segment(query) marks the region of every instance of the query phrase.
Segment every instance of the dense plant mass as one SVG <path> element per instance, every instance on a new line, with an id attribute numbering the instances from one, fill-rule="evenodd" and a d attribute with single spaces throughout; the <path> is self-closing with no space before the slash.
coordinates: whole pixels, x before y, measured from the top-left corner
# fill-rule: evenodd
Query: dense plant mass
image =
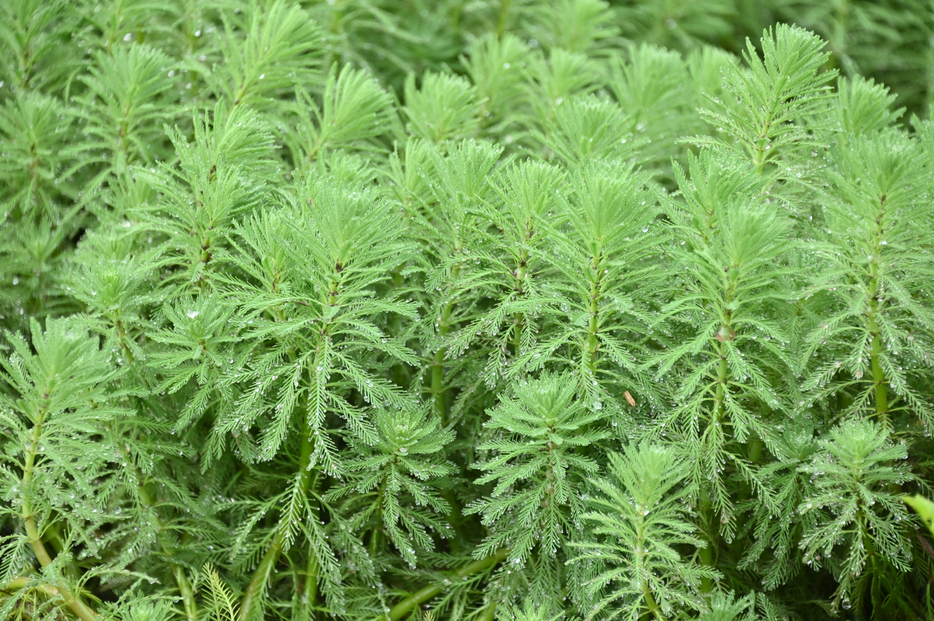
<path id="1" fill-rule="evenodd" d="M 0 619 L 105 621 L 647 620 L 934 619 L 932 536 L 902 498 L 930 513 L 934 423 L 934 123 L 926 119 L 933 86 L 930 7 L 920 0 L 605 2 L 598 0 L 519 1 L 3 0 L 0 14 Z"/>

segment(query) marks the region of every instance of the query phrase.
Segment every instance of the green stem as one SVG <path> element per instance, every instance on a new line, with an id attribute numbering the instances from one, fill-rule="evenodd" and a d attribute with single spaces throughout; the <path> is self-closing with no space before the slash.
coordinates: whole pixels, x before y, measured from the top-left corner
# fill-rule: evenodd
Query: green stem
<path id="1" fill-rule="evenodd" d="M 874 610 L 882 610 L 882 595 L 878 590 L 878 579 L 879 575 L 877 567 L 878 557 L 874 543 L 874 539 L 867 524 L 865 509 L 861 502 L 856 514 L 857 535 L 863 543 L 866 553 L 866 565 L 871 576 L 870 589 L 870 596 Z M 861 608 L 864 591 L 858 593 L 859 595 L 857 601 L 850 603 L 855 611 Z"/>
<path id="2" fill-rule="evenodd" d="M 257 567 L 250 582 L 244 592 L 240 607 L 241 613 L 240 617 L 241 621 L 246 621 L 252 618 L 254 605 L 256 606 L 265 587 L 267 581 L 281 553 L 285 538 L 286 530 L 280 529 L 275 535 L 272 542 Z"/>
<path id="3" fill-rule="evenodd" d="M 408 365 L 398 360 L 392 367 L 393 382 L 399 386 L 403 386 L 407 385 L 407 373 Z M 402 267 L 400 266 L 393 270 L 392 275 L 392 287 L 396 293 L 393 295 L 401 295 L 405 282 L 402 273 Z M 403 326 L 402 315 L 395 312 L 390 320 L 391 324 L 390 334 L 400 334 L 403 330 Z"/>
<path id="4" fill-rule="evenodd" d="M 440 347 L 433 356 L 432 367 L 431 393 L 436 412 L 439 416 L 443 426 L 446 422 L 446 411 L 444 377 L 444 362 L 447 350 L 447 347 Z M 449 323 L 453 308 L 453 304 L 447 304 L 444 308 L 438 326 L 438 334 L 442 339 L 447 333 L 449 329 Z"/>
<path id="5" fill-rule="evenodd" d="M 135 361 L 135 357 L 126 340 L 128 335 L 126 328 L 122 321 L 118 318 L 114 318 L 114 326 L 117 334 L 119 345 L 126 356 L 129 363 L 133 363 Z"/>
<path id="6" fill-rule="evenodd" d="M 760 463 L 762 451 L 764 447 L 764 444 L 758 434 L 752 433 L 747 442 L 747 455 L 749 462 L 755 464 Z"/>
<path id="7" fill-rule="evenodd" d="M 288 529 L 280 528 L 276 533 L 272 542 L 260 562 L 244 592 L 240 607 L 240 621 L 247 621 L 254 617 L 254 610 L 261 598 L 262 593 L 275 565 L 278 561 L 284 547 Z M 314 446 L 314 442 L 307 425 L 303 425 L 301 458 L 299 464 L 300 471 L 299 492 L 305 495 L 312 488 L 317 480 L 317 469 L 308 469 Z M 313 606 L 315 602 L 310 600 L 306 605 Z M 316 582 L 316 577 L 309 576 L 308 580 L 314 579 Z M 316 593 L 316 589 L 311 592 Z"/>
<path id="8" fill-rule="evenodd" d="M 703 564 L 709 567 L 714 567 L 716 563 L 716 551 L 719 541 L 718 523 L 713 514 L 713 504 L 708 490 L 702 489 L 700 514 L 708 532 L 708 545 L 700 550 L 700 557 Z M 709 425 L 716 427 L 722 424 L 725 413 L 726 386 L 728 379 L 728 367 L 725 352 L 726 345 L 722 341 L 717 344 L 717 351 L 720 358 L 718 368 L 715 402 Z M 704 577 L 702 581 L 702 592 L 709 593 L 713 587 L 712 579 Z M 728 315 L 724 323 L 726 334 L 730 334 L 729 317 Z"/>
<path id="9" fill-rule="evenodd" d="M 599 331 L 599 303 L 601 295 L 602 277 L 602 273 L 601 269 L 602 265 L 601 258 L 599 256 L 593 257 L 592 264 L 592 268 L 595 272 L 594 279 L 591 283 L 589 298 L 587 303 L 590 316 L 588 327 L 587 346 L 587 367 L 593 379 L 596 380 L 597 364 L 597 352 L 599 345 L 598 333 Z"/>
<path id="10" fill-rule="evenodd" d="M 22 483 L 23 494 L 22 499 L 24 525 L 31 546 L 42 567 L 48 567 L 53 561 L 44 544 L 36 522 L 35 517 L 28 493 L 35 465 L 35 458 L 37 453 L 46 412 L 44 408 L 39 410 L 30 439 L 30 443 L 26 451 Z M 67 587 L 61 586 L 57 589 L 70 610 L 83 621 L 98 621 L 98 616 L 92 609 L 85 604 L 77 594 L 73 594 Z M 48 393 L 44 393 L 44 398 L 48 399 Z"/>
<path id="11" fill-rule="evenodd" d="M 875 389 L 876 416 L 886 427 L 889 423 L 888 408 L 887 383 L 884 371 L 881 366 L 880 360 L 883 349 L 882 341 L 878 325 L 874 317 L 869 318 L 869 328 L 872 335 L 870 359 Z M 874 300 L 870 305 L 874 307 Z"/>
<path id="12" fill-rule="evenodd" d="M 501 40 L 505 33 L 508 20 L 508 12 L 511 4 L 511 0 L 502 0 L 497 22 L 497 38 Z"/>
<path id="13" fill-rule="evenodd" d="M 369 544 L 369 552 L 371 557 L 375 558 L 379 552 L 380 538 L 380 532 L 382 521 L 382 513 L 381 506 L 385 487 L 381 486 L 375 502 L 377 508 L 375 513 L 376 517 L 376 524 L 371 532 L 371 538 Z"/>
<path id="14" fill-rule="evenodd" d="M 757 174 L 761 175 L 768 160 L 766 153 L 771 148 L 769 135 L 775 116 L 775 108 L 778 103 L 777 101 L 773 101 L 770 106 L 769 113 L 761 130 L 759 140 L 757 141 L 756 150 L 754 154 L 753 161 L 755 168 Z M 779 83 L 777 91 L 783 87 L 785 78 L 781 77 Z"/>
<path id="15" fill-rule="evenodd" d="M 440 494 L 449 505 L 450 511 L 446 518 L 446 520 L 451 529 L 451 535 L 448 539 L 448 543 L 452 552 L 457 553 L 464 547 L 457 536 L 460 531 L 460 525 L 463 519 L 462 510 L 457 498 L 452 489 L 441 489 Z"/>
<path id="16" fill-rule="evenodd" d="M 371 532 L 371 536 L 369 546 L 369 553 L 371 557 L 376 557 L 377 553 L 378 554 L 380 542 L 380 530 L 379 526 L 375 526 Z"/>
<path id="17" fill-rule="evenodd" d="M 6 591 L 19 590 L 27 587 L 30 580 L 25 577 L 20 577 L 12 580 L 6 583 L 0 584 L 0 591 Z"/>
<path id="18" fill-rule="evenodd" d="M 32 579 L 25 577 L 19 577 L 13 579 L 6 583 L 0 584 L 0 592 L 9 592 L 27 588 Z M 55 587 L 45 584 L 38 584 L 33 587 L 41 591 L 51 598 L 62 597 L 61 592 Z"/>
<path id="19" fill-rule="evenodd" d="M 396 621 L 406 616 L 417 606 L 441 593 L 451 582 L 461 580 L 490 569 L 505 559 L 509 553 L 509 548 L 503 548 L 483 559 L 474 561 L 450 574 L 452 580 L 446 580 L 447 584 L 443 582 L 427 586 L 407 598 L 392 608 L 388 614 L 378 618 L 379 621 Z"/>
<path id="20" fill-rule="evenodd" d="M 881 356 L 883 352 L 883 345 L 880 328 L 876 318 L 878 311 L 878 293 L 879 285 L 878 262 L 878 255 L 881 246 L 877 242 L 874 246 L 873 258 L 870 262 L 869 300 L 867 316 L 868 320 L 868 327 L 871 337 L 871 343 L 870 360 L 875 394 L 876 416 L 884 425 L 888 426 L 889 422 L 887 387 L 887 381 L 881 365 Z"/>
<path id="21" fill-rule="evenodd" d="M 481 613 L 477 616 L 476 621 L 494 621 L 496 608 L 497 606 L 495 602 L 485 607 Z"/>
<path id="22" fill-rule="evenodd" d="M 729 374 L 727 360 L 724 350 L 726 346 L 722 343 L 718 343 L 717 349 L 719 357 L 716 385 L 715 400 L 714 410 L 709 425 L 717 425 L 721 423 L 721 419 L 725 412 L 726 385 L 729 378 Z"/>
<path id="23" fill-rule="evenodd" d="M 647 583 L 643 585 L 643 596 L 645 599 L 647 608 L 648 608 L 647 614 L 651 615 L 660 621 L 665 621 L 665 618 L 661 611 L 660 607 L 656 601 Z"/>
<path id="24" fill-rule="evenodd" d="M 717 539 L 716 525 L 713 519 L 712 502 L 709 494 L 706 489 L 701 491 L 700 515 L 702 523 L 709 529 L 708 542 L 707 546 L 699 550 L 700 559 L 702 564 L 707 567 L 715 567 L 716 564 L 714 546 Z M 712 579 L 708 577 L 702 578 L 701 591 L 704 593 L 710 593 L 713 588 L 713 583 Z"/>
<path id="25" fill-rule="evenodd" d="M 201 248 L 202 252 L 200 258 L 201 267 L 202 272 L 195 284 L 199 290 L 203 291 L 205 286 L 209 285 L 208 278 L 208 269 L 212 258 L 211 245 L 211 240 L 204 236 L 201 241 Z"/>
<path id="26" fill-rule="evenodd" d="M 642 594 L 645 602 L 646 612 L 644 616 L 648 617 L 652 616 L 660 621 L 664 621 L 664 617 L 661 611 L 660 607 L 655 599 L 647 580 L 642 582 Z M 637 529 L 637 540 L 639 543 L 639 557 L 638 564 L 643 567 L 644 558 L 646 553 L 645 536 L 645 520 L 641 519 Z"/>
<path id="27" fill-rule="evenodd" d="M 182 596 L 185 609 L 186 618 L 190 621 L 198 621 L 198 614 L 197 601 L 193 590 L 187 578 L 184 568 L 175 563 L 171 563 L 173 574 L 180 592 Z"/>
<path id="28" fill-rule="evenodd" d="M 125 461 L 134 471 L 138 485 L 140 497 L 142 504 L 153 509 L 153 517 L 157 531 L 157 538 L 162 549 L 167 558 L 171 559 L 172 553 L 162 538 L 162 523 L 154 509 L 155 503 L 145 486 L 144 475 L 139 470 L 125 449 L 121 449 Z M 195 594 L 187 578 L 184 568 L 169 560 L 179 591 L 182 597 L 188 621 L 198 621 L 198 609 Z"/>
<path id="29" fill-rule="evenodd" d="M 432 361 L 432 371 L 431 390 L 432 398 L 436 412 L 440 417 L 443 425 L 445 422 L 445 405 L 443 379 L 444 381 L 444 359 L 446 351 L 443 347 L 434 353 Z"/>
<path id="30" fill-rule="evenodd" d="M 522 313 L 518 313 L 514 315 L 513 336 L 513 354 L 516 358 L 519 356 L 521 349 L 521 339 L 524 321 L 524 316 Z"/>
<path id="31" fill-rule="evenodd" d="M 303 605 L 307 607 L 314 606 L 317 599 L 318 577 L 318 566 L 317 559 L 313 553 L 309 553 L 306 569 L 306 574 L 303 592 Z"/>
<path id="32" fill-rule="evenodd" d="M 513 293 L 516 299 L 520 299 L 524 294 L 524 287 L 525 279 L 528 274 L 528 251 L 524 249 L 521 254 L 518 264 L 513 274 L 515 282 L 514 284 Z M 513 346 L 513 352 L 514 356 L 518 356 L 521 349 L 521 339 L 522 331 L 525 319 L 524 313 L 519 312 L 513 316 L 514 323 Z"/>
<path id="33" fill-rule="evenodd" d="M 280 528 L 276 533 L 267 551 L 261 560 L 244 592 L 240 606 L 240 620 L 246 621 L 253 616 L 253 607 L 257 606 L 268 579 L 283 550 L 287 529 Z M 299 462 L 299 492 L 306 495 L 309 490 L 316 490 L 318 470 L 309 467 L 314 449 L 314 440 L 307 423 L 303 423 L 301 435 L 301 452 Z M 317 595 L 317 587 L 318 565 L 314 553 L 310 550 L 306 571 L 306 576 L 303 594 L 305 598 L 304 605 L 311 607 L 315 606 Z M 331 281 L 324 303 L 333 307 L 337 302 L 341 281 L 340 277 Z M 321 337 L 326 339 L 331 323 L 327 323 L 322 330 Z M 295 351 L 289 351 L 289 360 L 295 362 Z M 284 320 L 282 314 L 277 308 L 276 313 L 278 321 Z M 319 352 L 322 344 L 319 340 Z"/>

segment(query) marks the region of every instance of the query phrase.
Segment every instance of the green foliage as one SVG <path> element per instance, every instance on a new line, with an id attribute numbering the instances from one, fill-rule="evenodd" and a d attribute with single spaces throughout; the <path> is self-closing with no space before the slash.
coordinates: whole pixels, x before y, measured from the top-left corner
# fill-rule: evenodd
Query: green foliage
<path id="1" fill-rule="evenodd" d="M 903 501 L 915 510 L 928 528 L 930 530 L 934 531 L 934 503 L 920 495 L 916 494 L 915 496 L 907 496 L 903 497 Z"/>
<path id="2" fill-rule="evenodd" d="M 801 543 L 806 564 L 825 562 L 840 582 L 833 600 L 834 607 L 864 606 L 868 598 L 875 607 L 897 608 L 907 615 L 921 614 L 912 598 L 900 598 L 895 588 L 903 577 L 896 573 L 909 571 L 910 552 L 906 544 L 905 530 L 911 528 L 905 508 L 897 496 L 887 491 L 893 485 L 903 484 L 913 478 L 899 462 L 908 456 L 904 445 L 891 445 L 884 430 L 869 421 L 845 422 L 831 430 L 828 439 L 820 442 L 822 450 L 802 470 L 815 478 L 815 490 L 798 510 L 804 513 L 815 511 L 819 513 L 815 528 L 803 536 Z M 845 549 L 839 554 L 833 554 L 838 546 Z"/>
<path id="3" fill-rule="evenodd" d="M 862 387 L 851 408 L 865 408 L 873 395 L 876 415 L 883 423 L 905 411 L 905 403 L 910 404 L 911 418 L 930 428 L 933 411 L 916 395 L 910 375 L 931 364 L 926 343 L 917 343 L 918 325 L 933 325 L 928 298 L 922 288 L 931 270 L 930 256 L 924 249 L 915 224 L 929 220 L 931 212 L 924 207 L 923 179 L 929 175 L 917 143 L 889 131 L 874 137 L 852 137 L 832 152 L 841 161 L 837 168 L 849 171 L 846 175 L 833 174 L 826 215 L 827 226 L 844 234 L 828 239 L 818 252 L 826 261 L 813 280 L 815 290 L 830 290 L 823 322 L 808 335 L 804 360 L 815 355 L 817 347 L 836 358 L 832 364 L 825 358 L 824 366 L 810 377 L 804 388 L 813 389 L 812 396 L 834 393 L 843 384 Z M 869 361 L 871 374 L 864 379 L 864 358 Z M 896 398 L 887 396 L 890 389 Z"/>
<path id="4" fill-rule="evenodd" d="M 112 55 L 97 52 L 97 65 L 89 68 L 90 75 L 81 78 L 88 88 L 87 96 L 82 99 L 81 113 L 87 114 L 85 132 L 88 137 L 83 146 L 105 158 L 100 164 L 115 171 L 125 172 L 127 166 L 139 161 L 148 162 L 166 157 L 164 152 L 152 152 L 164 142 L 163 122 L 174 119 L 173 93 L 167 92 L 173 85 L 162 78 L 167 66 L 171 66 L 172 60 L 165 54 L 143 44 L 125 48 L 117 48 Z"/>
<path id="5" fill-rule="evenodd" d="M 8 1 L 0 5 L 0 618 L 19 621 L 520 620 L 720 621 L 933 618 L 934 555 L 930 527 L 934 324 L 931 198 L 934 194 L 930 10 L 917 0 L 839 2 L 674 0 L 656 2 L 167 0 Z"/>
<path id="6" fill-rule="evenodd" d="M 293 159 L 297 167 L 323 155 L 326 149 L 379 149 L 379 143 L 373 140 L 386 133 L 395 118 L 391 97 L 384 91 L 376 80 L 349 65 L 345 65 L 338 74 L 334 64 L 325 84 L 322 105 L 317 104 L 306 90 L 297 90 L 296 115 L 300 123 L 298 134 L 294 136 Z"/>
<path id="7" fill-rule="evenodd" d="M 233 106 L 252 105 L 261 108 L 271 103 L 270 98 L 277 97 L 312 78 L 319 62 L 320 36 L 316 22 L 300 6 L 277 0 L 261 11 L 258 4 L 248 4 L 243 19 L 236 13 L 222 12 L 224 34 L 217 41 L 220 66 L 208 67 L 202 64 L 193 65 L 193 69 L 202 74 L 215 95 L 226 98 Z"/>
<path id="8" fill-rule="evenodd" d="M 480 104 L 476 89 L 469 81 L 458 76 L 434 73 L 426 73 L 422 78 L 421 89 L 416 89 L 415 74 L 410 74 L 405 83 L 405 104 L 403 110 L 409 121 L 408 126 L 409 130 L 414 136 L 436 143 L 443 143 L 476 136 L 479 130 L 480 116 Z"/>
<path id="9" fill-rule="evenodd" d="M 685 545 L 703 547 L 704 543 L 693 534 L 696 528 L 689 520 L 689 508 L 681 501 L 686 493 L 684 460 L 669 447 L 644 444 L 631 448 L 626 455 L 609 454 L 609 479 L 594 482 L 599 494 L 589 502 L 591 510 L 582 516 L 590 524 L 594 539 L 577 545 L 586 552 L 570 562 L 592 561 L 594 576 L 585 585 L 595 603 L 587 612 L 587 619 L 599 618 L 614 619 L 620 618 L 639 619 L 645 614 L 671 616 L 675 611 L 705 608 L 704 600 L 699 594 L 702 577 L 717 577 L 715 570 L 685 562 L 677 548 Z"/>
<path id="10" fill-rule="evenodd" d="M 501 405 L 492 411 L 486 427 L 501 432 L 478 447 L 482 451 L 491 451 L 491 458 L 474 466 L 486 473 L 477 479 L 478 484 L 495 482 L 491 495 L 468 508 L 468 513 L 480 512 L 491 533 L 477 552 L 483 556 L 505 545 L 510 548 L 510 562 L 520 566 L 526 562 L 533 547 L 540 546 L 543 555 L 553 558 L 563 543 L 562 535 L 580 515 L 583 507 L 575 492 L 597 468 L 597 463 L 579 451 L 602 440 L 608 434 L 598 424 L 603 416 L 600 411 L 586 409 L 576 397 L 575 384 L 566 376 L 546 377 L 520 385 L 515 399 L 504 397 Z"/>
<path id="11" fill-rule="evenodd" d="M 442 534 L 450 527 L 440 518 L 450 511 L 450 507 L 437 490 L 424 484 L 428 480 L 434 486 L 439 478 L 452 473 L 452 465 L 440 459 L 437 454 L 453 440 L 453 431 L 441 429 L 437 416 L 426 419 L 425 413 L 412 409 L 394 410 L 382 409 L 374 416 L 378 439 L 373 447 L 360 442 L 355 443 L 361 457 L 346 466 L 351 474 L 346 486 L 334 490 L 328 496 L 335 498 L 353 494 L 343 510 L 358 524 L 372 527 L 369 549 L 372 556 L 379 552 L 380 533 L 384 531 L 392 543 L 411 567 L 417 566 L 416 549 L 431 550 L 434 545 L 429 533 Z"/>
<path id="12" fill-rule="evenodd" d="M 207 576 L 206 589 L 211 599 L 212 605 L 212 609 L 211 616 L 218 621 L 234 621 L 238 618 L 237 605 L 234 599 L 233 594 L 228 587 L 224 583 L 213 567 L 208 566 L 204 569 Z"/>
<path id="13" fill-rule="evenodd" d="M 719 139 L 709 141 L 729 146 L 750 159 L 758 172 L 763 172 L 768 164 L 790 157 L 798 150 L 816 146 L 813 135 L 831 102 L 831 93 L 826 83 L 834 77 L 834 72 L 820 72 L 830 53 L 823 51 L 824 43 L 820 38 L 802 29 L 780 24 L 762 36 L 762 56 L 748 39 L 744 56 L 749 68 L 729 68 L 724 74 L 724 102 L 714 97 L 712 109 L 701 108 L 701 113 L 707 122 L 732 138 L 732 142 Z"/>

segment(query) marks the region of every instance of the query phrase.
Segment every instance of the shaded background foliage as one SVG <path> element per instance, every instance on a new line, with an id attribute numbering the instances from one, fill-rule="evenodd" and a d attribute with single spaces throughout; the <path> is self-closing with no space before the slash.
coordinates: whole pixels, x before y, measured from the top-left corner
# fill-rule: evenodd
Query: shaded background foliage
<path id="1" fill-rule="evenodd" d="M 8 0 L 0 6 L 0 323 L 0 616 L 16 619 L 404 619 L 696 618 L 719 619 L 932 618 L 933 546 L 898 497 L 930 492 L 934 315 L 931 310 L 934 125 L 930 121 L 934 10 L 924 1 L 508 1 Z"/>

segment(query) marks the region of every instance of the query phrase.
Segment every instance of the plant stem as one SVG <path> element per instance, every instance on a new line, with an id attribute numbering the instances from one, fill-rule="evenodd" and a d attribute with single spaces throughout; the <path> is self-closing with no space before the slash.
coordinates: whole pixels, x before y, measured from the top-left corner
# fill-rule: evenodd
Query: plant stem
<path id="1" fill-rule="evenodd" d="M 715 567 L 716 563 L 714 553 L 714 546 L 717 539 L 716 527 L 713 517 L 712 504 L 710 496 L 707 490 L 701 490 L 700 516 L 703 524 L 705 522 L 709 529 L 707 546 L 699 550 L 699 554 L 702 564 L 707 567 Z M 701 591 L 704 593 L 711 593 L 713 586 L 713 581 L 708 577 L 702 578 Z"/>
<path id="2" fill-rule="evenodd" d="M 30 443 L 26 451 L 22 482 L 23 494 L 22 499 L 24 526 L 32 548 L 42 567 L 48 567 L 53 561 L 44 544 L 35 520 L 32 506 L 29 499 L 28 490 L 31 482 L 43 424 L 46 413 L 45 409 L 39 409 L 30 439 Z M 73 613 L 83 621 L 98 621 L 98 615 L 80 599 L 78 595 L 73 593 L 66 587 L 60 585 L 57 589 Z M 47 399 L 48 393 L 42 395 Z"/>
<path id="3" fill-rule="evenodd" d="M 511 0 L 502 0 L 500 7 L 497 23 L 497 39 L 501 39 L 505 33 L 508 20 L 508 12 L 511 4 Z"/>
<path id="4" fill-rule="evenodd" d="M 126 356 L 129 363 L 133 363 L 135 361 L 135 357 L 126 341 L 127 334 L 128 334 L 125 326 L 121 320 L 118 317 L 113 320 L 118 339 L 119 345 Z"/>
<path id="5" fill-rule="evenodd" d="M 370 556 L 375 558 L 379 551 L 380 541 L 380 531 L 382 520 L 382 510 L 381 506 L 384 492 L 383 486 L 380 487 L 376 502 L 377 507 L 376 512 L 376 524 L 371 532 L 371 538 L 369 544 L 369 550 Z"/>
<path id="6" fill-rule="evenodd" d="M 602 275 L 601 269 L 602 265 L 601 256 L 593 256 L 591 267 L 595 273 L 590 289 L 589 297 L 587 304 L 590 316 L 588 327 L 587 347 L 586 351 L 587 359 L 587 367 L 591 375 L 591 379 L 596 380 L 597 362 L 597 352 L 599 345 L 598 333 L 599 329 L 599 303 L 601 295 Z"/>
<path id="7" fill-rule="evenodd" d="M 189 621 L 198 621 L 198 614 L 197 601 L 193 590 L 187 578 L 184 568 L 175 563 L 171 563 L 173 573 L 181 595 L 182 595 L 186 616 Z"/>
<path id="8" fill-rule="evenodd" d="M 154 510 L 152 518 L 155 522 L 158 542 L 168 560 L 172 558 L 172 553 L 161 537 L 162 529 L 162 524 L 155 510 L 155 504 L 145 485 L 145 477 L 121 443 L 121 453 L 125 462 L 132 471 L 137 482 L 141 504 Z M 179 591 L 182 596 L 186 614 L 187 621 L 198 621 L 198 613 L 197 600 L 188 580 L 183 567 L 169 560 Z M 128 350 L 127 355 L 131 355 Z"/>
<path id="9" fill-rule="evenodd" d="M 259 564 L 244 592 L 240 607 L 241 613 L 240 617 L 241 621 L 246 621 L 252 618 L 252 611 L 262 592 L 275 564 L 280 556 L 285 537 L 285 529 L 280 529 L 276 533 L 271 544 Z"/>
<path id="10" fill-rule="evenodd" d="M 654 597 L 647 580 L 642 581 L 642 594 L 645 601 L 646 612 L 644 616 L 653 616 L 661 621 L 665 621 L 657 602 Z M 639 568 L 644 570 L 644 558 L 646 553 L 645 536 L 645 520 L 644 515 L 640 520 L 637 529 L 638 553 L 637 551 Z"/>
<path id="11" fill-rule="evenodd" d="M 702 488 L 700 512 L 702 521 L 706 523 L 708 531 L 708 546 L 700 550 L 700 557 L 703 564 L 709 567 L 714 567 L 716 563 L 716 556 L 715 551 L 718 545 L 719 539 L 718 525 L 713 513 L 713 504 L 708 490 Z M 725 410 L 726 384 L 728 380 L 728 367 L 724 349 L 727 347 L 724 342 L 719 342 L 716 347 L 720 358 L 718 368 L 715 402 L 709 425 L 715 427 L 721 425 Z M 713 589 L 712 579 L 704 577 L 702 581 L 702 591 L 707 594 Z M 723 324 L 729 329 L 727 323 Z"/>
<path id="12" fill-rule="evenodd" d="M 444 364 L 447 348 L 442 346 L 435 353 L 433 357 L 432 366 L 431 393 L 435 408 L 436 413 L 439 415 L 442 425 L 446 424 L 446 411 L 444 377 Z M 447 333 L 449 329 L 449 323 L 453 308 L 453 304 L 447 304 L 444 308 L 438 326 L 438 334 L 442 339 Z"/>
<path id="13" fill-rule="evenodd" d="M 528 250 L 523 248 L 518 263 L 513 275 L 515 281 L 513 289 L 513 293 L 516 299 L 520 299 L 524 293 L 524 289 L 525 279 L 528 274 Z M 513 315 L 514 324 L 513 345 L 513 355 L 517 357 L 520 353 L 522 331 L 525 319 L 525 314 L 520 312 Z"/>
<path id="14" fill-rule="evenodd" d="M 878 325 L 874 317 L 870 317 L 869 322 L 869 328 L 872 336 L 870 357 L 873 376 L 873 381 L 875 388 L 875 394 L 876 416 L 884 425 L 888 426 L 889 422 L 888 409 L 887 382 L 884 371 L 881 366 L 880 360 L 883 349 L 882 341 Z M 873 299 L 871 306 L 876 305 Z"/>
<path id="15" fill-rule="evenodd" d="M 747 456 L 750 463 L 757 464 L 761 459 L 762 449 L 764 448 L 764 444 L 758 434 L 754 433 L 750 435 L 750 436 L 747 442 Z"/>
<path id="16" fill-rule="evenodd" d="M 888 426 L 889 422 L 887 387 L 887 381 L 881 365 L 881 356 L 883 352 L 883 345 L 880 328 L 876 316 L 878 312 L 878 297 L 879 283 L 878 262 L 880 247 L 877 239 L 876 241 L 870 265 L 870 277 L 868 289 L 869 300 L 867 316 L 868 320 L 868 327 L 871 337 L 871 345 L 870 358 L 875 395 L 876 416 L 883 425 Z M 877 231 L 877 236 L 881 236 L 881 231 Z M 882 221 L 880 216 L 876 221 Z"/>
<path id="17" fill-rule="evenodd" d="M 184 568 L 169 560 L 179 591 L 182 596 L 186 614 L 187 621 L 198 621 L 198 613 L 197 600 L 188 580 Z M 142 483 L 142 478 L 139 478 L 140 484 L 139 489 L 141 502 L 147 506 L 153 508 L 154 518 L 156 522 L 157 530 L 161 535 L 162 525 L 154 509 L 155 504 Z M 172 558 L 172 552 L 165 544 L 161 537 L 157 536 L 161 548 L 168 559 Z M 128 463 L 133 463 L 128 458 Z M 138 470 L 136 474 L 141 475 Z"/>
<path id="18" fill-rule="evenodd" d="M 656 601 L 650 589 L 647 584 L 643 584 L 643 597 L 645 598 L 647 609 L 648 607 L 647 614 L 652 616 L 660 621 L 665 621 L 665 618 L 661 611 L 660 607 Z"/>
<path id="19" fill-rule="evenodd" d="M 308 560 L 306 566 L 306 577 L 304 585 L 303 598 L 303 604 L 310 607 L 314 605 L 317 599 L 318 575 L 318 566 L 317 559 L 314 554 L 309 554 Z"/>
<path id="20" fill-rule="evenodd" d="M 762 175 L 764 167 L 768 159 L 766 153 L 771 147 L 771 140 L 769 136 L 774 118 L 776 102 L 772 101 L 770 105 L 769 114 L 760 133 L 760 139 L 757 141 L 755 153 L 753 155 L 753 162 L 757 174 Z M 782 78 L 782 85 L 784 82 L 784 78 Z"/>
<path id="21" fill-rule="evenodd" d="M 240 621 L 248 621 L 253 615 L 253 608 L 257 606 L 268 579 L 283 550 L 288 530 L 280 525 L 268 549 L 261 560 L 244 592 L 240 606 Z M 306 495 L 317 487 L 318 469 L 309 467 L 314 450 L 314 440 L 306 421 L 301 425 L 301 450 L 299 462 L 299 471 L 298 493 Z M 317 586 L 318 564 L 312 550 L 309 555 L 304 591 L 306 606 L 314 606 L 317 595 Z M 325 303 L 330 306 L 336 305 L 341 282 L 340 275 L 336 280 L 332 280 L 325 295 Z M 332 322 L 327 322 L 321 332 L 321 337 L 326 339 Z M 295 362 L 294 351 L 289 351 L 289 360 Z M 282 320 L 281 313 L 277 310 L 277 322 Z M 318 346 L 319 355 L 322 343 L 319 339 Z"/>
<path id="22" fill-rule="evenodd" d="M 480 615 L 477 616 L 476 621 L 494 621 L 496 608 L 497 606 L 495 602 L 490 604 L 484 608 Z"/>
<path id="23" fill-rule="evenodd" d="M 247 621 L 253 617 L 253 609 L 261 599 L 261 595 L 276 563 L 282 553 L 288 531 L 288 527 L 280 527 L 277 531 L 272 542 L 260 562 L 244 592 L 240 607 L 240 621 Z M 305 423 L 302 434 L 302 448 L 299 466 L 300 470 L 299 493 L 307 494 L 309 489 L 313 487 L 317 480 L 317 469 L 308 469 L 314 446 L 314 441 Z M 306 591 L 316 595 L 316 587 L 310 590 L 306 583 Z M 317 582 L 316 571 L 315 576 L 309 575 L 307 580 Z M 308 600 L 307 605 L 314 606 L 314 600 Z"/>
<path id="24" fill-rule="evenodd" d="M 392 608 L 387 615 L 378 618 L 378 621 L 396 621 L 404 617 L 417 606 L 441 593 L 447 585 L 442 582 L 427 586 L 407 598 Z M 509 548 L 503 548 L 483 559 L 474 561 L 462 568 L 450 574 L 452 579 L 461 580 L 482 572 L 493 567 L 506 558 L 509 553 Z"/>
<path id="25" fill-rule="evenodd" d="M 17 577 L 6 583 L 0 584 L 0 592 L 8 592 L 27 588 L 31 579 L 26 577 Z M 61 597 L 60 590 L 48 584 L 37 584 L 34 588 L 41 591 L 50 597 L 50 598 Z"/>

